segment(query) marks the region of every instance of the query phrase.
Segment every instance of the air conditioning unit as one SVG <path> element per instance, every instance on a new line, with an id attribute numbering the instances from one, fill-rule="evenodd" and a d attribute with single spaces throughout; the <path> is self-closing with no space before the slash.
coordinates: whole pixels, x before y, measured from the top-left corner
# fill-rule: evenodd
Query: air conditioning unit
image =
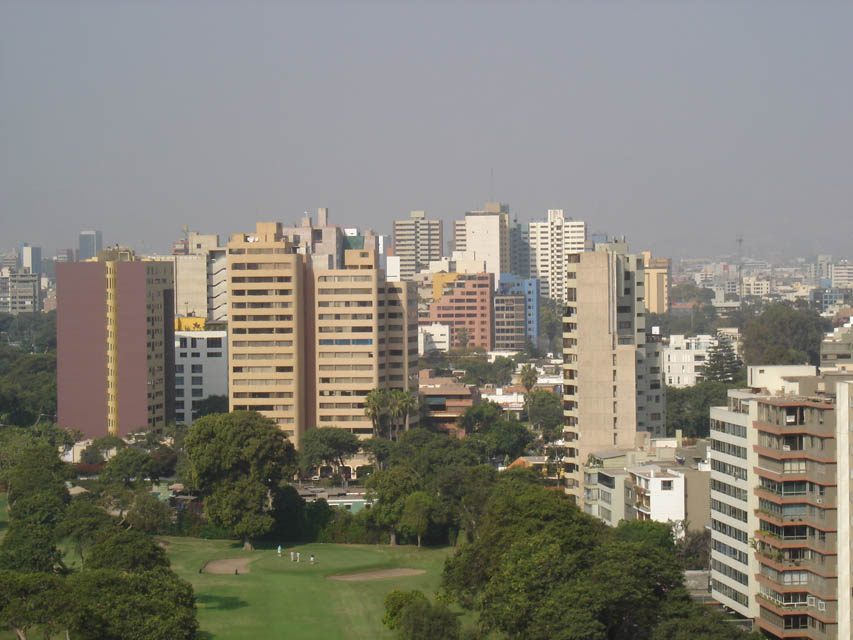
<path id="1" fill-rule="evenodd" d="M 816 498 L 816 503 L 818 504 L 822 504 L 823 502 L 822 498 Z"/>

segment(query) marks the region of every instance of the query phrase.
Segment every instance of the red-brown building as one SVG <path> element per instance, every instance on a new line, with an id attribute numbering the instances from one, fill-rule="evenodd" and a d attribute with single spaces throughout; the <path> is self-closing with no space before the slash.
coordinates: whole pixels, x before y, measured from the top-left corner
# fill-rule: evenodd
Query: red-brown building
<path id="1" fill-rule="evenodd" d="M 494 346 L 494 315 L 493 311 L 494 277 L 490 272 L 478 274 L 458 274 L 456 278 L 443 285 L 441 295 L 430 305 L 428 314 L 420 320 L 422 324 L 440 323 L 451 326 L 451 347 L 463 346 L 461 337 L 467 333 L 467 347 L 478 348 L 489 352 Z"/>
<path id="2" fill-rule="evenodd" d="M 171 263 L 137 261 L 132 251 L 111 249 L 101 253 L 97 260 L 78 263 L 61 263 L 57 265 L 57 385 L 58 425 L 79 430 L 89 437 L 100 437 L 109 434 L 121 436 L 140 428 L 160 430 L 174 418 L 174 342 L 173 275 Z"/>

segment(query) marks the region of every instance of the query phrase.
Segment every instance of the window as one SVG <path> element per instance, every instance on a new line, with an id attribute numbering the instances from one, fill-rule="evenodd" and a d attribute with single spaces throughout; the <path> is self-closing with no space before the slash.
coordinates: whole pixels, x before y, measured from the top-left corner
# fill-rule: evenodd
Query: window
<path id="1" fill-rule="evenodd" d="M 202 373 L 203 371 L 203 365 L 199 364 L 195 364 L 191 365 L 191 372 L 194 373 Z"/>
<path id="2" fill-rule="evenodd" d="M 671 491 L 673 488 L 673 481 L 669 480 L 663 480 L 661 484 L 661 489 L 664 491 Z"/>
<path id="3" fill-rule="evenodd" d="M 192 391 L 192 397 L 202 397 L 203 395 L 203 389 L 199 388 L 193 388 Z"/>
<path id="4" fill-rule="evenodd" d="M 183 364 L 179 364 L 175 366 L 175 372 L 178 373 L 184 373 L 184 366 Z"/>

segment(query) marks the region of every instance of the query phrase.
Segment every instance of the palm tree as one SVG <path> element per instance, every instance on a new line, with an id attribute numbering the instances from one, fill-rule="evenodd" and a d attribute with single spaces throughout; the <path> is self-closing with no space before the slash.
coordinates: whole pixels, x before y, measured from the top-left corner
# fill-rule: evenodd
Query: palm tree
<path id="1" fill-rule="evenodd" d="M 388 392 L 389 401 L 388 404 L 388 412 L 392 419 L 392 423 L 394 431 L 393 439 L 396 440 L 398 433 L 398 419 L 404 416 L 405 391 L 399 389 L 393 389 Z"/>
<path id="2" fill-rule="evenodd" d="M 531 391 L 535 385 L 538 379 L 538 373 L 535 367 L 528 363 L 521 368 L 520 377 L 521 382 L 527 393 L 526 401 L 527 405 L 528 421 L 532 427 L 533 423 L 531 413 L 532 406 L 531 399 Z"/>
<path id="3" fill-rule="evenodd" d="M 404 389 L 399 399 L 400 406 L 405 425 L 405 430 L 409 431 L 409 416 L 417 412 L 419 405 L 419 397 L 410 389 Z"/>
<path id="4" fill-rule="evenodd" d="M 373 389 L 365 396 L 364 405 L 364 412 L 371 420 L 373 424 L 373 437 L 381 437 L 381 426 L 383 417 L 387 414 L 389 403 L 388 392 L 384 389 Z"/>

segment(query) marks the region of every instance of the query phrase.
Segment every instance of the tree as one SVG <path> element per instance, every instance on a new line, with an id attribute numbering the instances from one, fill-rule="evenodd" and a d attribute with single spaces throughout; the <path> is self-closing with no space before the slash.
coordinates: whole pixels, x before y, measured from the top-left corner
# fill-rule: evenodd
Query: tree
<path id="1" fill-rule="evenodd" d="M 664 620 L 656 627 L 652 636 L 652 640 L 762 640 L 763 636 L 758 632 L 750 633 L 741 629 L 736 621 L 728 620 L 720 613 L 708 610 L 703 607 L 693 606 L 688 609 L 688 614 L 684 616 L 674 617 Z"/>
<path id="2" fill-rule="evenodd" d="M 670 554 L 675 551 L 675 544 L 670 525 L 660 522 L 648 520 L 644 521 L 637 520 L 633 521 L 621 521 L 613 531 L 617 539 L 627 542 L 636 542 L 659 548 Z"/>
<path id="3" fill-rule="evenodd" d="M 468 345 L 470 341 L 470 333 L 467 327 L 463 326 L 454 329 L 456 341 L 463 350 L 467 349 Z"/>
<path id="4" fill-rule="evenodd" d="M 115 520 L 87 496 L 83 495 L 73 498 L 65 511 L 64 516 L 57 529 L 58 538 L 66 538 L 71 541 L 74 549 L 81 561 L 81 566 L 85 566 L 85 555 L 97 541 L 108 536 L 115 526 Z"/>
<path id="5" fill-rule="evenodd" d="M 717 334 L 716 342 L 709 348 L 706 363 L 703 369 L 704 380 L 720 382 L 733 382 L 737 376 L 740 368 L 734 349 L 728 339 L 721 334 Z"/>
<path id="6" fill-rule="evenodd" d="M 252 538 L 265 534 L 272 528 L 274 521 L 268 511 L 280 484 L 284 470 L 295 463 L 294 448 L 280 429 L 270 420 L 255 412 L 239 411 L 228 414 L 212 414 L 195 421 L 185 440 L 185 448 L 193 470 L 193 476 L 205 495 L 204 504 L 209 519 L 215 524 L 229 528 L 236 535 L 242 538 L 245 546 L 250 549 Z"/>
<path id="7" fill-rule="evenodd" d="M 360 442 L 364 452 L 366 452 L 375 465 L 377 470 L 384 470 L 387 459 L 390 457 L 393 446 L 392 441 L 384 438 L 374 437 Z"/>
<path id="8" fill-rule="evenodd" d="M 321 427 L 307 430 L 302 440 L 301 454 L 308 469 L 324 463 L 335 466 L 339 468 L 344 466 L 344 460 L 355 455 L 360 450 L 360 443 L 357 437 L 347 430 L 334 427 Z"/>
<path id="9" fill-rule="evenodd" d="M 401 610 L 397 626 L 402 640 L 434 640 L 440 638 L 444 640 L 458 640 L 461 624 L 455 615 L 443 603 L 431 603 L 425 598 L 415 598 Z"/>
<path id="10" fill-rule="evenodd" d="M 63 579 L 56 575 L 40 573 L 23 573 L 12 571 L 0 570 L 0 620 L 12 627 L 19 640 L 26 640 L 30 630 L 42 630 L 47 638 L 54 633 L 67 628 L 70 617 L 70 593 Z"/>
<path id="11" fill-rule="evenodd" d="M 196 636 L 198 625 L 196 618 L 195 601 L 192 586 L 164 567 L 157 567 L 151 570 L 129 573 L 107 570 L 88 570 L 73 574 L 68 578 L 70 591 L 77 596 L 71 628 L 74 637 L 83 640 L 97 640 L 105 638 L 136 638 L 148 640 L 193 640 Z"/>
<path id="12" fill-rule="evenodd" d="M 171 523 L 171 511 L 168 505 L 162 502 L 145 489 L 135 492 L 134 500 L 127 513 L 126 520 L 127 525 L 131 528 L 151 534 L 161 534 L 167 531 Z"/>
<path id="13" fill-rule="evenodd" d="M 726 383 L 710 381 L 705 381 L 690 387 L 680 388 L 666 387 L 666 427 L 668 436 L 674 436 L 676 429 L 682 429 L 685 436 L 703 438 L 708 436 L 710 427 L 709 409 L 713 406 L 722 406 L 727 404 L 727 390 L 733 386 Z"/>
<path id="14" fill-rule="evenodd" d="M 485 444 L 485 450 L 490 457 L 508 457 L 513 460 L 524 454 L 525 450 L 534 438 L 532 434 L 526 426 L 514 420 L 501 419 L 489 424 L 473 437 L 482 439 Z"/>
<path id="15" fill-rule="evenodd" d="M 406 499 L 411 494 L 420 489 L 420 481 L 413 470 L 409 467 L 400 465 L 385 471 L 378 471 L 370 476 L 366 484 L 369 491 L 368 495 L 375 498 L 375 504 L 370 513 L 372 518 L 376 523 L 390 531 L 390 545 L 396 544 L 396 535 L 399 530 Z"/>
<path id="16" fill-rule="evenodd" d="M 104 462 L 104 457 L 100 450 L 96 447 L 90 444 L 81 452 L 80 463 L 87 465 L 97 465 Z"/>
<path id="17" fill-rule="evenodd" d="M 19 498 L 38 493 L 44 494 L 51 493 L 67 503 L 70 498 L 65 485 L 65 479 L 68 473 L 68 466 L 59 459 L 56 447 L 42 442 L 29 445 L 14 459 L 13 466 L 3 474 L 2 481 L 6 484 L 9 506 L 13 505 Z"/>
<path id="18" fill-rule="evenodd" d="M 383 419 L 387 414 L 388 410 L 389 400 L 387 390 L 383 389 L 373 389 L 365 396 L 364 405 L 364 409 L 365 415 L 371 419 L 373 426 L 373 437 L 378 438 L 384 436 L 382 425 Z"/>
<path id="19" fill-rule="evenodd" d="M 211 395 L 201 400 L 193 403 L 193 420 L 196 420 L 207 415 L 218 413 L 227 413 L 229 409 L 229 401 L 227 395 Z"/>
<path id="20" fill-rule="evenodd" d="M 814 312 L 798 310 L 784 303 L 775 303 L 767 306 L 760 314 L 746 320 L 743 334 L 744 360 L 748 365 L 807 364 L 820 365 L 820 345 L 825 333 L 831 329 L 831 323 Z"/>
<path id="21" fill-rule="evenodd" d="M 528 401 L 528 411 L 535 415 L 537 424 L 545 441 L 551 441 L 561 432 L 564 421 L 562 400 L 559 395 L 546 389 L 536 389 L 530 395 Z M 528 420 L 532 423 L 532 419 Z"/>
<path id="22" fill-rule="evenodd" d="M 558 338 L 562 332 L 562 310 L 559 303 L 553 299 L 540 297 L 539 314 L 539 334 L 547 337 L 549 350 L 554 353 L 559 353 Z"/>
<path id="23" fill-rule="evenodd" d="M 423 491 L 416 491 L 406 497 L 400 522 L 400 528 L 405 532 L 417 536 L 418 544 L 418 550 L 421 550 L 421 541 L 422 537 L 426 532 L 430 523 L 430 518 L 435 506 L 432 496 Z"/>
<path id="24" fill-rule="evenodd" d="M 118 451 L 109 461 L 99 476 L 107 483 L 121 483 L 128 487 L 133 487 L 136 483 L 141 482 L 149 475 L 151 467 L 151 458 L 147 453 L 130 447 L 126 447 Z"/>
<path id="25" fill-rule="evenodd" d="M 683 303 L 690 302 L 700 302 L 709 303 L 714 298 L 714 294 L 713 290 L 706 288 L 701 288 L 692 283 L 688 282 L 671 287 L 671 298 L 673 302 Z"/>
<path id="26" fill-rule="evenodd" d="M 149 571 L 159 567 L 169 568 L 169 562 L 163 549 L 153 542 L 150 536 L 138 531 L 119 529 L 110 534 L 93 547 L 88 558 L 87 569 L 109 569 L 129 573 Z"/>
<path id="27" fill-rule="evenodd" d="M 62 518 L 66 507 L 66 501 L 54 492 L 28 494 L 21 497 L 13 503 L 9 509 L 9 517 L 14 522 L 37 526 L 44 526 L 52 530 Z"/>
<path id="28" fill-rule="evenodd" d="M 701 531 L 687 531 L 682 539 L 679 540 L 677 544 L 676 555 L 683 567 L 688 570 L 707 570 L 710 565 L 711 539 L 711 533 L 709 529 L 704 529 Z"/>
<path id="29" fill-rule="evenodd" d="M 51 573 L 58 568 L 62 568 L 60 551 L 56 548 L 56 540 L 54 532 L 47 526 L 16 520 L 11 522 L 0 545 L 0 570 L 6 570 L 24 573 Z"/>
<path id="30" fill-rule="evenodd" d="M 463 428 L 466 434 L 471 434 L 483 431 L 490 425 L 501 418 L 503 410 L 499 404 L 489 401 L 480 402 L 465 410 L 458 420 L 459 426 Z"/>
<path id="31" fill-rule="evenodd" d="M 384 603 L 385 609 L 385 613 L 383 619 L 383 624 L 393 631 L 399 623 L 403 609 L 417 599 L 426 601 L 426 597 L 421 590 L 404 591 L 394 590 L 386 596 Z"/>
<path id="32" fill-rule="evenodd" d="M 530 397 L 531 391 L 536 384 L 538 379 L 538 373 L 534 366 L 530 364 L 525 364 L 520 371 L 520 380 L 526 391 L 526 401 L 528 420 L 532 426 L 533 422 L 530 401 Z"/>

